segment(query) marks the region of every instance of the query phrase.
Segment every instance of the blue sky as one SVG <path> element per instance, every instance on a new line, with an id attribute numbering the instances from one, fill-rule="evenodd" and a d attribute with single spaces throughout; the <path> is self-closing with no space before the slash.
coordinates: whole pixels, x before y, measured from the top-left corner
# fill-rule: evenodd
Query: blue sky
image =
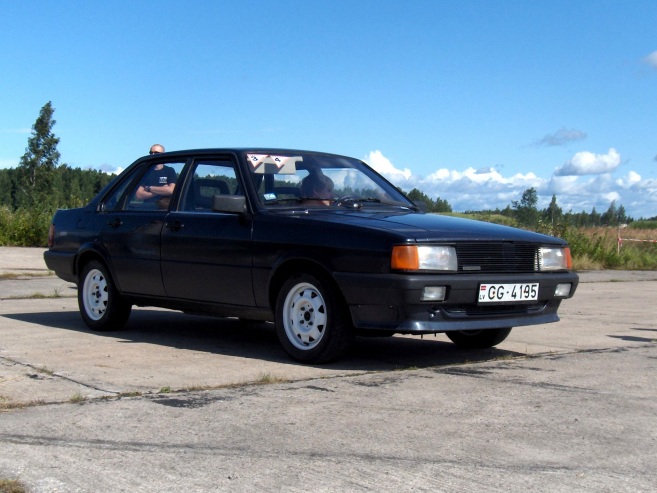
<path id="1" fill-rule="evenodd" d="M 334 152 L 364 159 L 406 191 L 415 188 L 448 201 L 456 211 L 506 207 L 531 186 L 539 191 L 539 207 L 546 207 L 554 193 L 563 210 L 605 212 L 613 199 L 635 218 L 657 216 L 657 4 L 654 0 L 594 1 L 439 0 L 225 1 L 0 1 L 0 168 L 17 166 L 41 107 L 52 100 L 62 164 L 112 171 L 126 167 L 157 141 L 170 150 L 205 147 L 240 146 L 286 147 Z"/>

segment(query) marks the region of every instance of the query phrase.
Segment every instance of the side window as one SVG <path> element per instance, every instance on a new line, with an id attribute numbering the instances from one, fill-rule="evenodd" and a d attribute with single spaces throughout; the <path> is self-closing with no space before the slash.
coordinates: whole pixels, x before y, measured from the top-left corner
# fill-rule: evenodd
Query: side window
<path id="1" fill-rule="evenodd" d="M 122 200 L 127 189 L 131 182 L 132 181 L 126 178 L 119 186 L 114 189 L 110 195 L 106 197 L 102 205 L 102 211 L 108 211 L 121 210 L 123 206 L 123 202 Z"/>
<path id="2" fill-rule="evenodd" d="M 189 179 L 187 188 L 183 196 L 180 209 L 185 211 L 208 212 L 212 212 L 213 197 L 216 195 L 230 195 L 235 193 L 238 185 L 234 164 L 229 161 L 218 160 L 220 161 L 200 161 L 195 163 Z"/>
<path id="3" fill-rule="evenodd" d="M 169 208 L 169 204 L 178 180 L 178 176 L 184 164 L 180 162 L 153 163 L 136 185 L 129 195 L 125 208 L 127 210 L 165 210 Z"/>

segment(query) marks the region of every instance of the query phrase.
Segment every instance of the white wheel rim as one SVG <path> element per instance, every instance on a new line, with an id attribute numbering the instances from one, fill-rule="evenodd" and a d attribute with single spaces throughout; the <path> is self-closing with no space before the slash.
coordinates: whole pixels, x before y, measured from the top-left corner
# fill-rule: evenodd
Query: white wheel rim
<path id="1" fill-rule="evenodd" d="M 108 301 L 108 285 L 107 280 L 101 271 L 97 269 L 94 269 L 89 271 L 85 279 L 82 292 L 84 306 L 87 316 L 93 320 L 98 321 L 103 317 L 107 309 Z"/>
<path id="2" fill-rule="evenodd" d="M 309 283 L 300 283 L 290 290 L 286 297 L 283 309 L 283 323 L 288 340 L 297 348 L 303 350 L 311 350 L 319 344 L 325 332 L 327 320 L 327 313 L 325 301 L 317 288 Z"/>

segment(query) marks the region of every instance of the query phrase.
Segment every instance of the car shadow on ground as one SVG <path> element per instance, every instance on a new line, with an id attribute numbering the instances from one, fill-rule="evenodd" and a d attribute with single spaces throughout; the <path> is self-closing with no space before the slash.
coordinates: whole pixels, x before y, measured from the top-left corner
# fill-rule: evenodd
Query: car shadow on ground
<path id="1" fill-rule="evenodd" d="M 631 330 L 642 332 L 650 332 L 654 334 L 648 334 L 644 337 L 624 335 L 609 335 L 609 337 L 627 342 L 646 343 L 654 343 L 657 339 L 657 329 L 636 327 Z"/>
<path id="2" fill-rule="evenodd" d="M 118 344 L 150 344 L 235 357 L 254 359 L 292 365 L 303 365 L 290 359 L 280 346 L 273 323 L 245 322 L 232 318 L 223 318 L 189 315 L 174 311 L 143 308 L 135 308 L 125 328 L 117 331 L 93 332 L 86 327 L 77 311 L 4 314 L 7 318 L 51 328 L 86 333 L 97 337 L 114 338 Z M 485 361 L 524 355 L 520 353 L 496 348 L 478 350 L 465 350 L 459 348 L 440 335 L 380 337 L 357 337 L 352 349 L 339 361 L 314 367 L 338 370 L 374 371 L 395 369 L 431 367 Z"/>

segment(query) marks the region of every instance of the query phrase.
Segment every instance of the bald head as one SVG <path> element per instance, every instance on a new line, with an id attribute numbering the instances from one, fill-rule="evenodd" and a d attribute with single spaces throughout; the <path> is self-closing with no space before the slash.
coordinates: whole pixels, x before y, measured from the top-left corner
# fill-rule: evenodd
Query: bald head
<path id="1" fill-rule="evenodd" d="M 165 152 L 164 146 L 163 146 L 159 144 L 155 144 L 151 146 L 149 153 L 150 154 L 162 153 Z"/>

